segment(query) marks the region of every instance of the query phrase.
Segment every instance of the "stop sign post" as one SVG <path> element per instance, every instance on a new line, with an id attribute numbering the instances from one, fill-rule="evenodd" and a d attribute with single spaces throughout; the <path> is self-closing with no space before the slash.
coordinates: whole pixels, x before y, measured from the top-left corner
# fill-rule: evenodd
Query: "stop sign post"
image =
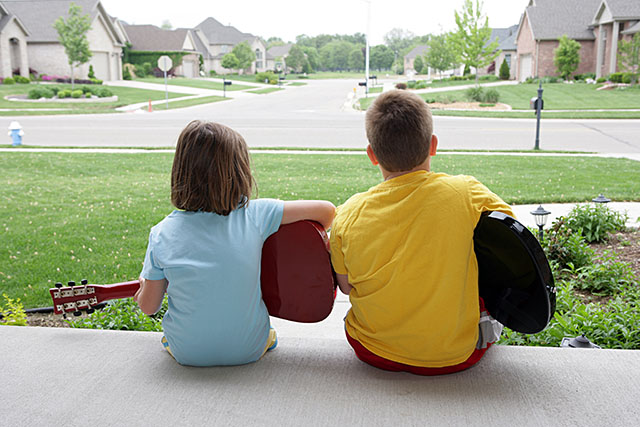
<path id="1" fill-rule="evenodd" d="M 164 72 L 165 88 L 165 95 L 166 107 L 168 110 L 168 97 L 167 76 L 167 72 L 173 67 L 172 61 L 170 57 L 166 55 L 163 55 L 159 57 L 157 64 L 159 69 Z"/>

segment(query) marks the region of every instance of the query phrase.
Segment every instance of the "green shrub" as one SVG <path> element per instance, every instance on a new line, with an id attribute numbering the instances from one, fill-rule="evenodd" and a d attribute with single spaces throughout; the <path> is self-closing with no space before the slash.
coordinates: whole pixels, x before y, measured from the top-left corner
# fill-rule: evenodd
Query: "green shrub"
<path id="1" fill-rule="evenodd" d="M 628 216 L 612 210 L 603 204 L 587 205 L 576 205 L 566 217 L 566 223 L 567 227 L 573 230 L 579 230 L 587 242 L 601 242 L 607 239 L 609 232 L 625 230 Z"/>
<path id="2" fill-rule="evenodd" d="M 613 83 L 622 83 L 624 73 L 620 72 L 615 72 L 617 73 L 611 73 L 608 77 L 608 81 L 612 82 Z"/>
<path id="3" fill-rule="evenodd" d="M 601 77 L 596 80 L 596 83 L 603 83 L 607 81 L 607 78 L 605 77 Z"/>
<path id="4" fill-rule="evenodd" d="M 506 61 L 507 60 L 503 60 L 499 70 L 499 76 L 501 80 L 509 80 L 510 78 L 510 70 L 509 66 Z"/>
<path id="5" fill-rule="evenodd" d="M 3 80 L 3 84 L 8 85 L 15 84 L 15 79 L 11 77 L 7 77 Z"/>
<path id="6" fill-rule="evenodd" d="M 277 84 L 278 80 L 278 77 L 271 71 L 267 71 L 265 72 L 261 72 L 256 74 L 255 80 L 258 82 L 272 84 Z"/>
<path id="7" fill-rule="evenodd" d="M 162 332 L 162 318 L 167 309 L 167 298 L 165 297 L 159 312 L 152 316 L 148 316 L 142 312 L 132 298 L 111 301 L 104 309 L 98 310 L 84 318 L 69 321 L 70 326 L 75 328 L 94 329 L 124 330 L 139 331 L 151 331 Z"/>
<path id="8" fill-rule="evenodd" d="M 51 98 L 56 95 L 55 94 L 53 90 L 49 88 L 43 87 L 38 87 L 31 89 L 28 93 L 28 98 L 30 99 Z"/>
<path id="9" fill-rule="evenodd" d="M 81 89 L 76 89 L 78 90 L 73 90 L 71 93 L 71 97 L 74 98 L 80 98 L 82 97 L 84 93 Z"/>
<path id="10" fill-rule="evenodd" d="M 90 80 L 92 84 L 101 85 L 103 84 L 103 80 L 94 78 L 92 79 L 90 79 Z"/>
<path id="11" fill-rule="evenodd" d="M 132 78 L 129 68 L 130 67 L 124 67 L 123 70 L 123 80 L 131 80 Z"/>
<path id="12" fill-rule="evenodd" d="M 108 88 L 104 87 L 100 88 L 98 88 L 94 90 L 94 94 L 100 98 L 109 97 L 113 96 L 113 94 Z"/>
<path id="13" fill-rule="evenodd" d="M 500 96 L 499 92 L 495 89 L 492 88 L 487 90 L 484 94 L 482 98 L 482 102 L 487 103 L 494 104 L 498 102 L 500 97 Z"/>
<path id="14" fill-rule="evenodd" d="M 27 325 L 27 317 L 22 304 L 19 297 L 15 300 L 9 297 L 3 293 L 3 296 L 6 302 L 6 307 L 0 306 L 0 325 L 25 326 Z"/>
<path id="15" fill-rule="evenodd" d="M 470 101 L 483 102 L 484 96 L 484 92 L 483 88 L 479 86 L 475 86 L 470 88 L 465 91 L 466 98 Z"/>
<path id="16" fill-rule="evenodd" d="M 20 75 L 13 76 L 13 77 L 16 83 L 23 84 L 28 84 L 32 81 L 29 78 L 21 76 L 22 75 Z"/>
<path id="17" fill-rule="evenodd" d="M 546 234 L 546 238 L 541 243 L 549 261 L 557 263 L 560 269 L 569 268 L 571 265 L 574 268 L 580 268 L 591 263 L 594 253 L 593 249 L 590 248 L 578 230 L 573 230 L 567 226 L 566 218 L 560 216 L 554 222 Z"/>
<path id="18" fill-rule="evenodd" d="M 71 95 L 71 91 L 67 89 L 63 89 L 65 90 L 59 90 L 57 93 L 57 97 L 61 99 L 70 97 Z"/>
<path id="19" fill-rule="evenodd" d="M 620 261 L 616 261 L 615 253 L 605 255 L 592 264 L 586 265 L 576 269 L 570 269 L 570 273 L 573 277 L 577 287 L 583 290 L 598 294 L 611 295 L 622 289 L 633 282 L 634 278 L 632 269 L 628 263 Z"/>
<path id="20" fill-rule="evenodd" d="M 90 79 L 96 79 L 94 70 L 93 65 L 91 65 L 89 66 L 88 77 Z"/>
<path id="21" fill-rule="evenodd" d="M 96 89 L 100 89 L 89 86 L 86 85 L 81 87 L 78 89 L 82 90 L 83 94 L 86 94 L 93 95 L 96 90 Z"/>

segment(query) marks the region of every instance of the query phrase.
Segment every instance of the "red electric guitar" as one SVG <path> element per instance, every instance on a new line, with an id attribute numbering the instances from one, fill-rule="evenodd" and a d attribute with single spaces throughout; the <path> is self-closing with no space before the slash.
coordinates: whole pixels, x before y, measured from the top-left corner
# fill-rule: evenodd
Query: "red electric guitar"
<path id="1" fill-rule="evenodd" d="M 281 226 L 279 230 L 267 239 L 263 247 L 262 259 L 261 283 L 263 299 L 270 315 L 288 320 L 307 323 L 318 322 L 326 318 L 332 310 L 336 294 L 336 284 L 330 259 L 327 233 L 321 225 L 312 221 L 301 221 Z M 56 282 L 56 287 L 50 289 L 55 314 L 72 313 L 79 315 L 83 309 L 90 313 L 96 305 L 109 300 L 133 297 L 141 284 L 137 280 L 128 282 L 104 285 L 88 284 L 87 280 L 83 280 L 79 286 L 70 281 L 66 287 Z"/>

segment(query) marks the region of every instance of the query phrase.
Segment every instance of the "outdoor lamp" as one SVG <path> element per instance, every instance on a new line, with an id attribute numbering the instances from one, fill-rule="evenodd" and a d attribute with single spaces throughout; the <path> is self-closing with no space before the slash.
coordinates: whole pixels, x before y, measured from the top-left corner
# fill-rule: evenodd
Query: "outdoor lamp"
<path id="1" fill-rule="evenodd" d="M 600 194 L 600 195 L 593 199 L 591 200 L 596 203 L 601 203 L 605 204 L 610 202 L 611 200 L 603 195 L 604 194 Z"/>
<path id="2" fill-rule="evenodd" d="M 593 343 L 587 338 L 583 335 L 574 338 L 564 337 L 561 342 L 560 347 L 576 348 L 582 348 L 601 349 L 601 347 Z"/>
<path id="3" fill-rule="evenodd" d="M 548 215 L 551 213 L 543 208 L 540 204 L 536 210 L 529 212 L 534 216 L 536 224 L 539 228 L 539 239 L 542 243 L 543 237 L 543 228 L 546 224 Z"/>

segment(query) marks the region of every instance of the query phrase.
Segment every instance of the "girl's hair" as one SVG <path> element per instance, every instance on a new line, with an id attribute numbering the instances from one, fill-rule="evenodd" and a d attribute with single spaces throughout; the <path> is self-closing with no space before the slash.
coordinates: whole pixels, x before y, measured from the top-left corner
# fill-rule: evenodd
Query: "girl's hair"
<path id="1" fill-rule="evenodd" d="M 195 120 L 188 124 L 181 133 L 178 139 L 172 170 L 171 183 L 171 201 L 176 208 L 188 211 L 197 211 L 212 212 L 226 216 L 233 210 L 248 204 L 255 182 L 251 174 L 250 159 L 246 142 L 240 134 L 226 126 L 216 123 Z"/>

